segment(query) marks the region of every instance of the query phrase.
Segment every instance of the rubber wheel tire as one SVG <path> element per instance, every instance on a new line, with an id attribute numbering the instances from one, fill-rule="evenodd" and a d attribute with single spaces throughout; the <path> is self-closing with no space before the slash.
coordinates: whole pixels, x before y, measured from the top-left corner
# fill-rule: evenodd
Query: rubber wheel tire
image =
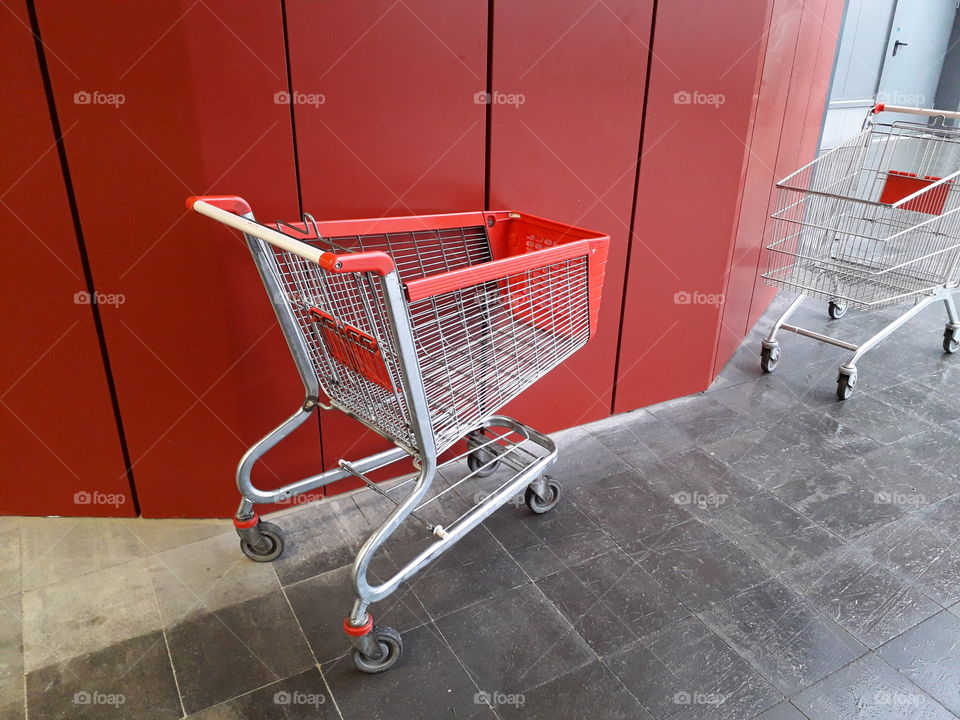
<path id="1" fill-rule="evenodd" d="M 837 388 L 837 396 L 839 400 L 845 400 L 849 398 L 853 391 L 856 384 L 856 375 L 847 375 L 842 373 L 838 375 Z"/>
<path id="2" fill-rule="evenodd" d="M 845 315 L 848 309 L 848 305 L 832 301 L 830 301 L 828 305 L 828 314 L 833 319 L 839 319 Z"/>
<path id="3" fill-rule="evenodd" d="M 945 353 L 952 354 L 956 352 L 960 347 L 960 339 L 957 338 L 957 332 L 948 327 L 947 327 L 944 332 L 943 348 Z"/>
<path id="4" fill-rule="evenodd" d="M 545 479 L 550 492 L 550 496 L 546 501 L 539 498 L 531 486 L 528 486 L 525 492 L 525 502 L 530 510 L 535 514 L 545 514 L 554 508 L 559 501 L 562 491 L 562 486 L 555 480 L 549 477 Z"/>
<path id="5" fill-rule="evenodd" d="M 257 526 L 260 532 L 269 542 L 264 549 L 259 549 L 252 546 L 244 539 L 240 539 L 241 550 L 248 558 L 257 562 L 270 562 L 278 558 L 283 553 L 285 542 L 285 534 L 280 527 L 270 522 L 260 521 Z"/>
<path id="6" fill-rule="evenodd" d="M 372 632 L 382 651 L 380 659 L 372 660 L 364 657 L 358 649 L 354 649 L 353 658 L 354 664 L 358 670 L 370 674 L 383 673 L 393 668 L 401 658 L 403 649 L 401 636 L 396 630 L 390 627 L 373 627 Z"/>
<path id="7" fill-rule="evenodd" d="M 763 347 L 761 351 L 761 368 L 764 373 L 770 373 L 774 371 L 778 363 L 780 355 L 780 346 L 769 348 Z"/>
<path id="8" fill-rule="evenodd" d="M 498 470 L 500 462 L 499 457 L 492 462 L 490 462 L 494 453 L 486 448 L 474 449 L 485 441 L 485 436 L 480 436 L 481 440 L 475 440 L 472 434 L 466 438 L 468 447 L 471 451 L 467 458 L 467 464 L 470 471 L 475 477 L 480 478 L 488 477 Z"/>

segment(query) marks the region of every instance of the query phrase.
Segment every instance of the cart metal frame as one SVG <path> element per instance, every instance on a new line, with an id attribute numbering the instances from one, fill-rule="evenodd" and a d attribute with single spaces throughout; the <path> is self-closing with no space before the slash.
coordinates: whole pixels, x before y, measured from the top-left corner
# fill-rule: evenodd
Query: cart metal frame
<path id="1" fill-rule="evenodd" d="M 401 637 L 391 628 L 375 626 L 368 606 L 385 598 L 524 489 L 527 504 L 537 515 L 551 510 L 560 498 L 560 484 L 545 474 L 557 459 L 557 447 L 549 437 L 506 416 L 493 413 L 467 429 L 467 449 L 440 466 L 437 454 L 451 444 L 438 449 L 403 283 L 390 256 L 383 252 L 325 251 L 280 231 L 283 226 L 297 232 L 297 227 L 277 222 L 277 230 L 257 222 L 247 202 L 235 196 L 189 197 L 186 207 L 243 233 L 302 380 L 306 397 L 296 412 L 248 449 L 236 469 L 236 483 L 242 498 L 233 520 L 245 555 L 256 561 L 271 561 L 283 553 L 283 530 L 259 517 L 254 505 L 276 503 L 347 478 L 356 478 L 396 506 L 362 545 L 353 564 L 351 576 L 355 599 L 343 626 L 353 645 L 355 665 L 364 672 L 382 672 L 394 666 L 402 653 Z M 349 274 L 376 284 L 369 287 L 381 294 L 396 361 L 399 384 L 409 415 L 412 440 L 391 436 L 330 394 L 321 380 L 304 335 L 277 271 L 277 252 L 288 253 L 319 266 L 332 275 Z M 340 460 L 337 467 L 267 491 L 254 486 L 250 473 L 258 461 L 318 411 L 334 409 L 347 413 L 394 442 L 397 447 L 354 461 Z M 369 563 L 388 538 L 411 516 L 422 522 L 435 539 L 386 581 L 375 585 L 369 578 Z M 511 469 L 512 475 L 446 526 L 428 521 L 417 512 L 465 482 L 490 475 L 501 465 Z M 417 473 L 385 491 L 368 478 L 368 474 L 403 460 L 411 460 Z M 471 472 L 431 497 L 427 497 L 440 468 L 466 459 Z M 609 237 L 572 228 L 580 233 L 601 280 Z M 306 215 L 302 226 L 315 229 L 313 241 L 323 240 L 312 217 Z M 591 334 L 599 300 L 599 287 L 591 301 Z M 513 213 L 490 214 L 485 224 L 493 225 L 496 216 L 521 217 Z M 404 497 L 394 497 L 392 493 L 413 483 Z"/>
<path id="2" fill-rule="evenodd" d="M 960 207 L 954 198 L 960 168 L 942 177 L 919 178 L 887 170 L 886 175 L 899 175 L 916 184 L 891 203 L 865 197 L 876 193 L 884 169 L 863 167 L 863 159 L 870 148 L 871 137 L 861 143 L 860 136 L 803 166 L 776 184 L 780 198 L 778 210 L 771 216 L 783 226 L 774 230 L 779 239 L 768 246 L 768 267 L 763 276 L 768 284 L 801 292 L 784 311 L 761 342 L 761 368 L 766 374 L 776 369 L 781 351 L 777 335 L 781 329 L 852 352 L 851 356 L 839 366 L 837 396 L 841 401 L 850 397 L 858 379 L 857 363 L 862 357 L 932 303 L 944 302 L 947 315 L 942 349 L 949 354 L 960 349 L 960 321 L 951 290 L 957 286 L 960 257 Z M 851 306 L 867 311 L 913 300 L 914 305 L 862 343 L 854 343 L 786 322 L 809 296 L 827 299 L 830 318 L 840 319 Z M 864 122 L 864 132 L 872 128 L 874 115 L 886 111 L 934 118 L 931 126 L 899 122 L 888 126 L 916 144 L 914 163 L 930 166 L 933 153 L 924 148 L 923 134 L 938 142 L 960 145 L 960 129 L 942 127 L 945 118 L 960 119 L 960 112 L 955 112 L 878 104 L 871 109 Z M 897 256 L 896 241 L 901 243 L 912 256 Z M 803 235 L 810 231 L 812 242 Z M 840 153 L 835 161 L 828 156 Z"/>

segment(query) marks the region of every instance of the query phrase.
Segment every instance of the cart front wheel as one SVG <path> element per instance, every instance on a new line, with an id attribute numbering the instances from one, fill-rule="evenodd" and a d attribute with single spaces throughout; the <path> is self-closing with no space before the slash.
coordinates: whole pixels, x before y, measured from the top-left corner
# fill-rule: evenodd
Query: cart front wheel
<path id="1" fill-rule="evenodd" d="M 775 369 L 778 363 L 781 351 L 779 345 L 771 348 L 763 347 L 761 351 L 761 368 L 764 373 L 770 373 Z"/>
<path id="2" fill-rule="evenodd" d="M 285 535 L 281 528 L 271 522 L 261 521 L 256 525 L 262 539 L 258 544 L 252 545 L 242 537 L 240 541 L 241 551 L 250 559 L 259 562 L 269 562 L 275 560 L 283 553 L 285 541 Z"/>
<path id="3" fill-rule="evenodd" d="M 841 372 L 838 377 L 837 396 L 839 400 L 847 400 L 851 395 L 857 382 L 857 378 L 856 374 L 848 375 Z"/>
<path id="4" fill-rule="evenodd" d="M 467 457 L 467 464 L 471 474 L 479 478 L 486 477 L 494 473 L 498 469 L 500 461 L 495 450 L 490 450 L 491 446 L 481 447 L 488 439 L 481 433 L 471 433 L 467 438 L 467 445 L 471 452 Z"/>
<path id="5" fill-rule="evenodd" d="M 960 347 L 960 338 L 958 338 L 958 332 L 960 332 L 960 328 L 952 328 L 948 325 L 944 332 L 943 348 L 946 353 L 951 354 L 955 353 Z"/>
<path id="6" fill-rule="evenodd" d="M 396 630 L 390 627 L 379 627 L 375 626 L 371 631 L 379 645 L 382 655 L 376 659 L 370 659 L 364 656 L 359 649 L 354 649 L 353 658 L 356 667 L 363 672 L 371 674 L 386 672 L 395 666 L 400 659 L 403 649 L 401 636 Z"/>
<path id="7" fill-rule="evenodd" d="M 838 319 L 842 317 L 846 314 L 848 307 L 846 302 L 840 301 L 830 301 L 828 305 L 828 314 L 833 319 Z"/>
<path id="8" fill-rule="evenodd" d="M 557 504 L 561 496 L 562 488 L 559 482 L 549 477 L 544 478 L 547 489 L 547 497 L 541 498 L 534 490 L 532 485 L 527 487 L 525 494 L 525 501 L 529 509 L 536 514 L 545 514 L 554 508 Z"/>

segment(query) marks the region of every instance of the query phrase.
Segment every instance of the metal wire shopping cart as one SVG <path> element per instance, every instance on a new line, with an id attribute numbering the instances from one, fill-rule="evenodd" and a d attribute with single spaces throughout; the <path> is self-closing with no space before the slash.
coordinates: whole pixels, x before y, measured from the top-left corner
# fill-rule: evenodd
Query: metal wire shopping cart
<path id="1" fill-rule="evenodd" d="M 960 347 L 960 321 L 950 292 L 960 281 L 960 128 L 945 126 L 945 118 L 960 118 L 960 113 L 877 104 L 868 114 L 863 131 L 777 183 L 777 204 L 764 277 L 769 284 L 801 293 L 779 318 L 762 344 L 761 365 L 764 372 L 774 371 L 781 353 L 776 334 L 780 328 L 852 351 L 852 356 L 839 369 L 837 396 L 847 400 L 857 382 L 857 360 L 931 303 L 943 300 L 948 316 L 943 342 L 944 352 L 953 353 Z M 785 323 L 807 295 L 827 301 L 830 318 L 840 318 L 849 307 L 869 311 L 910 301 L 914 305 L 866 341 L 856 344 Z M 878 122 L 874 117 L 883 111 L 928 116 L 930 122 Z"/>
<path id="2" fill-rule="evenodd" d="M 284 534 L 276 525 L 260 520 L 254 504 L 278 502 L 347 477 L 357 477 L 396 505 L 360 549 L 351 570 L 355 601 L 343 624 L 354 646 L 354 664 L 364 672 L 381 672 L 395 665 L 402 651 L 400 636 L 392 628 L 375 626 L 368 605 L 383 599 L 522 490 L 533 513 L 546 513 L 559 501 L 561 488 L 546 472 L 558 457 L 552 439 L 496 411 L 584 345 L 596 328 L 609 237 L 525 214 L 504 211 L 321 222 L 306 214 L 301 222 L 270 227 L 255 221 L 247 203 L 237 196 L 189 197 L 187 206 L 244 234 L 306 389 L 306 399 L 296 413 L 248 450 L 238 466 L 236 480 L 242 499 L 234 520 L 244 554 L 257 561 L 272 561 L 283 552 Z M 272 490 L 258 490 L 251 482 L 251 468 L 261 457 L 319 409 L 340 409 L 394 443 L 396 447 Z M 386 540 L 410 517 L 425 523 L 430 543 L 386 582 L 371 586 L 367 573 L 371 560 Z M 498 468 L 508 470 L 503 481 L 450 523 L 432 524 L 416 512 L 461 483 L 493 474 Z M 448 462 L 467 457 L 468 475 L 429 498 L 440 455 L 464 438 L 468 449 Z M 418 474 L 384 491 L 366 476 L 404 458 L 412 460 Z M 404 496 L 393 497 L 401 487 L 409 490 Z"/>

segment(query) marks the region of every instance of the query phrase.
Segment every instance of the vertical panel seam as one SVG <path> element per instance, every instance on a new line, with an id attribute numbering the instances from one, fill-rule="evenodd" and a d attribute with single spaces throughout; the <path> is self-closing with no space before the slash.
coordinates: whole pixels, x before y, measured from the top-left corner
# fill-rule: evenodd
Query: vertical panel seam
<path id="1" fill-rule="evenodd" d="M 62 132 L 40 30 L 39 21 L 34 0 L 26 1 L 36 53 L 63 180 L 85 283 L 90 297 L 94 298 L 96 293 L 92 270 L 88 256 Z M 137 494 L 129 451 L 123 425 L 119 400 L 108 351 L 103 324 L 98 304 L 92 301 L 89 305 L 92 314 L 100 353 L 124 465 L 124 470 L 128 483 L 135 515 L 140 516 L 140 506 Z"/>
<path id="2" fill-rule="evenodd" d="M 493 107 L 492 96 L 494 25 L 494 0 L 488 0 L 487 23 L 486 94 L 487 100 L 485 111 L 485 137 L 484 160 L 484 185 L 483 206 L 485 210 L 490 210 L 490 199 L 492 148 L 492 111 Z"/>
<path id="3" fill-rule="evenodd" d="M 290 116 L 292 146 L 297 192 L 298 213 L 302 217 L 304 211 L 296 127 L 294 92 L 292 80 L 292 74 L 286 5 L 286 0 L 280 0 L 281 15 L 287 87 L 288 104 Z"/>
<path id="4" fill-rule="evenodd" d="M 653 0 L 651 11 L 651 22 L 647 54 L 647 63 L 644 84 L 644 95 L 641 110 L 641 116 L 631 210 L 628 232 L 623 287 L 621 295 L 621 304 L 610 405 L 610 414 L 615 413 L 620 375 L 622 345 L 630 275 L 631 261 L 638 202 L 638 192 L 650 89 L 650 83 L 654 58 L 653 50 L 657 17 L 658 0 Z"/>

